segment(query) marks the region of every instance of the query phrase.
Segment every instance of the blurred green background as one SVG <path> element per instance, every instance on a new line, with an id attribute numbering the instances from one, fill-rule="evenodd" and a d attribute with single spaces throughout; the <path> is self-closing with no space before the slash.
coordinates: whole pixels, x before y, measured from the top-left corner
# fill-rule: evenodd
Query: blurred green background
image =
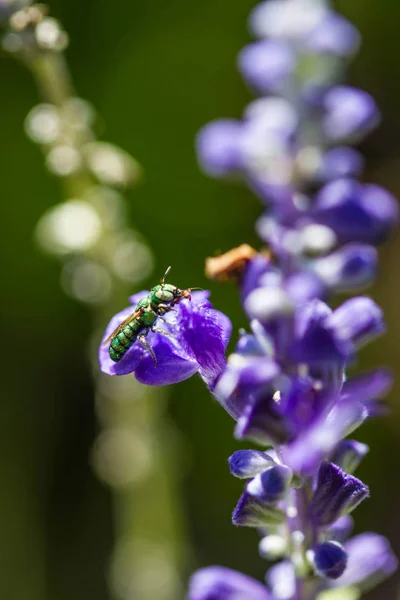
<path id="1" fill-rule="evenodd" d="M 101 600 L 109 598 L 105 574 L 113 543 L 113 518 L 110 491 L 97 480 L 89 464 L 89 453 L 98 429 L 94 412 L 93 388 L 85 346 L 91 331 L 90 311 L 65 296 L 59 285 L 59 263 L 38 251 L 32 235 L 41 213 L 62 199 L 59 182 L 44 171 L 42 154 L 23 134 L 23 119 L 39 98 L 29 73 L 7 56 L 1 58 L 0 133 L 1 255 L 3 288 L 0 319 L 3 340 L 0 415 L 0 597 L 10 600 Z M 51 0 L 51 13 L 62 21 L 72 40 L 67 54 L 78 92 L 96 106 L 106 126 L 100 133 L 135 156 L 145 168 L 145 181 L 128 195 L 131 222 L 145 235 L 156 256 L 156 280 L 169 264 L 173 265 L 173 281 L 179 285 L 211 287 L 214 305 L 231 316 L 236 332 L 245 322 L 234 287 L 207 283 L 203 274 L 204 257 L 246 241 L 257 245 L 253 224 L 261 209 L 255 197 L 239 186 L 208 180 L 198 169 L 192 144 L 197 130 L 209 120 L 224 116 L 239 116 L 250 96 L 235 69 L 235 55 L 249 39 L 245 21 L 254 1 L 204 0 L 198 3 L 181 0 L 94 0 Z M 187 531 L 192 548 L 188 565 L 226 564 L 262 579 L 266 564 L 257 556 L 257 533 L 232 527 L 229 515 L 243 486 L 229 475 L 225 459 L 239 446 L 232 436 L 233 422 L 209 395 L 200 379 L 194 378 L 170 389 L 168 412 L 181 434 L 180 491 Z M 375 94 L 384 115 L 383 125 L 363 146 L 367 159 L 366 179 L 382 183 L 400 197 L 400 35 L 400 5 L 397 0 L 354 0 L 347 4 L 343 0 L 335 5 L 358 25 L 363 35 L 363 47 L 349 74 L 349 81 Z M 366 424 L 358 436 L 372 448 L 358 474 L 371 488 L 372 498 L 356 511 L 356 531 L 375 530 L 388 536 L 400 555 L 399 477 L 400 465 L 400 409 L 397 402 L 400 377 L 389 399 L 392 409 L 391 417 Z M 400 373 L 399 337 L 400 235 L 381 250 L 381 276 L 371 293 L 384 307 L 390 333 L 363 352 L 359 366 L 387 364 Z M 398 598 L 398 581 L 394 576 L 367 598 Z"/>

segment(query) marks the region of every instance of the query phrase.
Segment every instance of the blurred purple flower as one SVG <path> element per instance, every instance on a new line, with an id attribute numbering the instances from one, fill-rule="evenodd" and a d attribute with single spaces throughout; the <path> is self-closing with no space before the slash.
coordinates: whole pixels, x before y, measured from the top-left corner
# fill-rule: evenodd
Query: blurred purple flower
<path id="1" fill-rule="evenodd" d="M 209 567 L 200 570 L 191 578 L 189 590 L 188 600 L 238 600 L 242 598 L 248 600 L 274 600 L 263 585 L 255 580 L 240 573 L 224 567 Z"/>

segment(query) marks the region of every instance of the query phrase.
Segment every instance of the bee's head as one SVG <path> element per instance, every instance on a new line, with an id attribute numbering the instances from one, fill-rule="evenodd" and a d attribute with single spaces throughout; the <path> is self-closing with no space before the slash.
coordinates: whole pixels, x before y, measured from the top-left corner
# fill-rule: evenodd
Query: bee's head
<path id="1" fill-rule="evenodd" d="M 171 284 L 165 283 L 165 280 L 171 268 L 169 266 L 166 272 L 159 285 L 155 286 L 151 291 L 151 300 L 156 304 L 167 304 L 174 305 L 183 299 L 191 299 L 191 293 L 192 289 L 201 289 L 199 288 L 190 288 L 182 290 Z"/>

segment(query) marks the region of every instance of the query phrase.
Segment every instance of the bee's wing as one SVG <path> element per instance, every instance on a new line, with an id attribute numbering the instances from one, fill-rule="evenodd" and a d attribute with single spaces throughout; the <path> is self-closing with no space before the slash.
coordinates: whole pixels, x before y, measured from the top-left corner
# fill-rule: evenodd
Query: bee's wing
<path id="1" fill-rule="evenodd" d="M 142 314 L 144 309 L 140 308 L 139 310 L 135 311 L 128 316 L 107 338 L 103 343 L 102 345 L 106 345 L 107 344 L 121 331 L 131 322 L 137 318 Z"/>

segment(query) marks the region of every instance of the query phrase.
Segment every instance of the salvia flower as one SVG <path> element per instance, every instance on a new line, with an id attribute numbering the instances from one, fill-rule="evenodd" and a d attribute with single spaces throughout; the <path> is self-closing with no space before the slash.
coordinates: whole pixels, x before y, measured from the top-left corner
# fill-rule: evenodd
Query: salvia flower
<path id="1" fill-rule="evenodd" d="M 193 292 L 191 300 L 185 299 L 178 303 L 171 312 L 163 316 L 164 322 L 157 323 L 157 328 L 164 330 L 166 335 L 149 331 L 147 340 L 155 355 L 157 362 L 156 366 L 149 352 L 135 341 L 119 362 L 113 362 L 109 355 L 109 344 L 100 344 L 99 359 L 102 371 L 110 375 L 122 375 L 133 373 L 138 381 L 150 385 L 166 385 L 182 381 L 198 373 L 211 389 L 225 365 L 225 350 L 231 334 L 231 325 L 229 319 L 222 313 L 214 309 L 208 299 L 208 292 Z M 133 312 L 136 305 L 148 292 L 143 291 L 130 297 L 131 305 L 112 318 L 103 336 L 103 341 Z"/>
<path id="2" fill-rule="evenodd" d="M 265 249 L 249 253 L 233 271 L 226 267 L 226 278 L 233 274 L 250 324 L 209 389 L 235 422 L 234 437 L 255 442 L 263 448 L 239 450 L 228 459 L 232 475 L 247 480 L 233 514 L 233 524 L 258 528 L 263 535 L 259 549 L 263 558 L 283 558 L 267 572 L 265 587 L 222 567 L 211 567 L 194 574 L 189 593 L 189 600 L 239 599 L 312 600 L 332 588 L 354 586 L 362 591 L 393 572 L 397 563 L 386 540 L 375 534 L 366 534 L 347 540 L 353 524 L 349 515 L 369 494 L 368 486 L 353 474 L 369 447 L 349 437 L 366 419 L 382 413 L 382 399 L 391 386 L 392 376 L 384 367 L 354 375 L 361 349 L 386 331 L 383 312 L 372 298 L 359 294 L 375 280 L 378 264 L 376 246 L 384 242 L 397 226 L 400 208 L 391 193 L 376 184 L 358 182 L 365 160 L 351 145 L 363 139 L 380 121 L 379 109 L 370 94 L 343 83 L 344 66 L 359 48 L 360 36 L 356 28 L 322 0 L 270 0 L 261 2 L 250 15 L 250 29 L 257 39 L 239 52 L 238 67 L 246 83 L 259 97 L 244 110 L 242 117 L 219 120 L 206 125 L 196 138 L 200 166 L 209 176 L 239 179 L 258 195 L 264 211 L 255 225 Z M 327 302 L 336 293 L 357 293 L 332 309 Z M 226 253 L 226 263 L 234 252 Z"/>

